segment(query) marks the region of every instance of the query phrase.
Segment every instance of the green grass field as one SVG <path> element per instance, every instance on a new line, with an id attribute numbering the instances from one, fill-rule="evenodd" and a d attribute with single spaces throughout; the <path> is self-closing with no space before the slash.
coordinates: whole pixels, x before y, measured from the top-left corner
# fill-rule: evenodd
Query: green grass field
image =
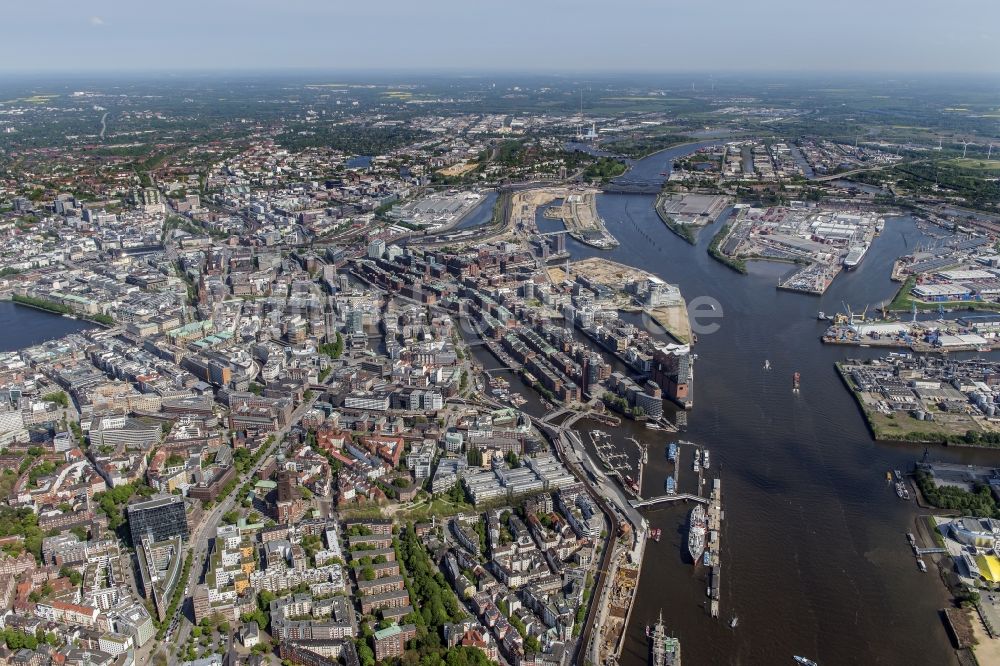
<path id="1" fill-rule="evenodd" d="M 877 440 L 936 442 L 945 441 L 947 438 L 962 435 L 969 429 L 978 430 L 976 423 L 970 418 L 963 419 L 957 418 L 953 420 L 922 421 L 905 414 L 898 414 L 893 418 L 880 413 L 871 412 L 868 416 Z"/>
<path id="2" fill-rule="evenodd" d="M 944 163 L 960 168 L 977 171 L 1000 171 L 1000 160 L 994 159 L 989 160 L 977 158 L 954 158 Z M 997 153 L 1000 154 L 1000 148 Z"/>
<path id="3" fill-rule="evenodd" d="M 910 276 L 902 285 L 887 309 L 896 312 L 912 312 L 914 302 L 918 311 L 933 311 L 943 308 L 947 310 L 965 309 L 989 311 L 1000 311 L 1000 304 L 990 302 L 972 301 L 925 302 L 912 298 L 911 291 L 916 282 L 916 276 Z"/>
<path id="4" fill-rule="evenodd" d="M 454 503 L 448 497 L 439 496 L 430 499 L 430 502 L 425 501 L 416 503 L 413 507 L 400 512 L 400 516 L 404 516 L 409 520 L 420 521 L 429 520 L 432 515 L 440 517 L 448 517 L 465 512 L 474 511 L 474 507 L 470 504 L 466 503 Z"/>

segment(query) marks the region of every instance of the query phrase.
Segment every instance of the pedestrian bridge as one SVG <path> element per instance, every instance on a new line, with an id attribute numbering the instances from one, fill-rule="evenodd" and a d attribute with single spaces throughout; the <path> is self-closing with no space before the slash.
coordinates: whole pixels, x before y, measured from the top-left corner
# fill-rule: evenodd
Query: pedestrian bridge
<path id="1" fill-rule="evenodd" d="M 683 500 L 690 500 L 705 504 L 709 503 L 708 498 L 693 494 L 684 493 L 678 494 L 660 496 L 647 499 L 642 499 L 630 500 L 631 507 L 639 508 L 656 505 L 662 503 Z"/>

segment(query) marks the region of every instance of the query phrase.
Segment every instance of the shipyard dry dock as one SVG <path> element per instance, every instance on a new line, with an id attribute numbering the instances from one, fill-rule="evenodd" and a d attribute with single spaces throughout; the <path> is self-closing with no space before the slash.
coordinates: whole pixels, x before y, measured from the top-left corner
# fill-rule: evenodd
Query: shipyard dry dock
<path id="1" fill-rule="evenodd" d="M 549 279 L 554 283 L 560 283 L 567 279 L 581 278 L 585 283 L 604 286 L 614 292 L 614 306 L 623 311 L 640 311 L 646 313 L 673 338 L 684 345 L 693 342 L 686 303 L 676 287 L 665 283 L 659 278 L 642 270 L 602 258 L 593 257 L 558 267 L 548 267 Z M 624 290 L 626 285 L 645 283 L 656 283 L 658 296 L 655 300 L 637 305 L 635 299 Z"/>

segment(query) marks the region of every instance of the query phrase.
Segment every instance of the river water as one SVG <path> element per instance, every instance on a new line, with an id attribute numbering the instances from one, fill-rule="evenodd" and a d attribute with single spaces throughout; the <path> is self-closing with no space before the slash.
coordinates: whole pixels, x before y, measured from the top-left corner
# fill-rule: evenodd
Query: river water
<path id="1" fill-rule="evenodd" d="M 705 574 L 684 559 L 686 506 L 649 511 L 650 524 L 663 529 L 664 537 L 648 549 L 622 664 L 646 663 L 648 650 L 643 628 L 662 611 L 668 628 L 682 639 L 685 664 L 783 664 L 799 653 L 825 664 L 949 664 L 955 661 L 937 611 L 948 603 L 944 588 L 934 575 L 918 572 L 904 535 L 911 528 L 918 507 L 899 500 L 884 481 L 886 470 L 907 467 L 923 453 L 920 447 L 874 443 L 855 404 L 835 373 L 834 360 L 877 355 L 871 350 L 823 346 L 818 339 L 825 326 L 816 320 L 816 311 L 837 312 L 845 301 L 856 309 L 892 298 L 897 286 L 888 279 L 893 260 L 923 239 L 912 218 L 890 219 L 857 271 L 840 275 L 822 298 L 777 291 L 774 284 L 786 265 L 751 264 L 750 275 L 741 275 L 714 261 L 705 250 L 716 229 L 704 229 L 695 248 L 669 232 L 655 214 L 650 196 L 604 195 L 599 198 L 599 211 L 622 246 L 602 255 L 655 273 L 679 286 L 687 299 L 708 295 L 720 303 L 719 331 L 698 336 L 694 403 L 684 438 L 712 449 L 713 469 L 722 477 L 724 497 L 722 618 L 713 621 L 705 612 Z M 651 446 L 643 487 L 644 496 L 663 494 L 665 435 L 627 424 L 615 437 L 633 436 Z M 692 147 L 661 153 L 639 162 L 628 176 L 642 181 L 669 170 L 669 160 Z M 985 452 L 939 451 L 934 456 L 954 459 L 981 458 Z M 574 259 L 599 253 L 569 241 Z M 802 392 L 791 393 L 791 374 L 801 372 Z M 730 630 L 728 619 L 738 613 L 739 627 Z M 680 478 L 693 477 L 686 460 Z M 770 360 L 772 371 L 762 370 L 765 359 Z"/>
<path id="2" fill-rule="evenodd" d="M 711 619 L 706 610 L 706 572 L 689 564 L 686 553 L 686 505 L 646 510 L 651 524 L 664 530 L 661 542 L 649 544 L 621 663 L 628 666 L 648 663 L 645 628 L 662 610 L 667 629 L 682 639 L 684 664 L 790 664 L 792 655 L 804 655 L 824 664 L 951 664 L 956 662 L 937 611 L 948 604 L 947 594 L 934 573 L 919 573 L 905 538 L 920 510 L 914 503 L 900 501 L 885 481 L 886 470 L 909 467 L 924 451 L 916 445 L 874 443 L 854 401 L 837 376 L 833 363 L 843 358 L 877 356 L 875 350 L 825 346 L 818 339 L 824 328 L 815 313 L 843 311 L 842 301 L 856 310 L 891 299 L 898 285 L 889 280 L 892 261 L 924 239 L 912 218 L 890 218 L 857 271 L 840 275 L 822 298 L 775 290 L 776 281 L 788 265 L 751 263 L 749 275 L 740 275 L 712 259 L 705 249 L 723 220 L 702 231 L 694 248 L 670 232 L 654 213 L 652 196 L 603 194 L 598 199 L 599 213 L 622 246 L 603 252 L 566 239 L 574 260 L 597 255 L 650 271 L 679 286 L 688 302 L 701 295 L 716 299 L 718 331 L 700 335 L 696 347 L 694 403 L 683 438 L 712 450 L 712 473 L 722 477 L 724 505 L 721 619 Z M 649 444 L 649 459 L 642 486 L 645 497 L 663 494 L 668 435 L 627 422 L 611 433 L 623 453 L 636 454 L 627 436 Z M 670 149 L 637 162 L 625 178 L 646 182 L 669 170 L 671 160 L 708 143 Z M 932 457 L 972 462 L 990 459 L 990 452 L 933 448 Z M 681 466 L 681 489 L 693 485 L 689 454 Z M 801 372 L 801 393 L 791 392 L 792 372 Z M 489 367 L 497 366 L 480 350 L 475 355 Z M 728 625 L 734 613 L 740 618 L 735 630 Z M 763 371 L 764 360 L 770 360 L 772 371 Z M 525 409 L 537 410 L 534 399 Z"/>
<path id="3" fill-rule="evenodd" d="M 480 204 L 466 215 L 459 224 L 455 226 L 454 230 L 460 230 L 478 226 L 488 223 L 492 220 L 494 207 L 498 196 L 497 192 L 489 192 Z"/>

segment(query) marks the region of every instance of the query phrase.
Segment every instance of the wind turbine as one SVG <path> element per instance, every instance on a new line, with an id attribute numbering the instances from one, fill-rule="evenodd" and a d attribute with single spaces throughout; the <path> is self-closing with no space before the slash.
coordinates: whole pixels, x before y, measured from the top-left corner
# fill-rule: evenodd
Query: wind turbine
<path id="1" fill-rule="evenodd" d="M 990 143 L 989 146 L 988 151 L 988 155 L 987 159 L 990 160 L 991 158 L 992 147 L 992 143 Z"/>
<path id="2" fill-rule="evenodd" d="M 969 146 L 971 142 L 965 141 L 963 140 L 963 159 L 966 158 L 968 144 Z M 976 144 L 972 144 L 970 145 L 975 145 Z"/>

